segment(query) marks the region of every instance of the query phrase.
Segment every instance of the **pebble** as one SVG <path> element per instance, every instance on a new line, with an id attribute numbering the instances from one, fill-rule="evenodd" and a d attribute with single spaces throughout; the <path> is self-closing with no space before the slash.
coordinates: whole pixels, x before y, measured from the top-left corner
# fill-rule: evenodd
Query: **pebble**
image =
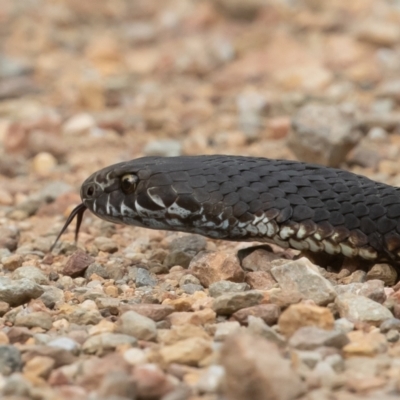
<path id="1" fill-rule="evenodd" d="M 356 120 L 348 113 L 346 113 L 337 106 L 318 104 L 307 104 L 299 109 L 292 119 L 292 133 L 289 137 L 288 145 L 295 154 L 299 160 L 315 163 L 332 167 L 337 167 L 345 161 L 347 153 L 354 147 L 361 138 L 361 134 L 356 128 Z"/>
<path id="2" fill-rule="evenodd" d="M 96 123 L 94 119 L 90 114 L 83 113 L 81 114 L 77 114 L 73 116 L 64 123 L 62 130 L 65 135 L 80 135 L 88 133 L 95 127 Z"/>
<path id="3" fill-rule="evenodd" d="M 267 290 L 273 288 L 277 286 L 276 280 L 273 277 L 270 272 L 264 271 L 253 271 L 255 272 L 250 272 L 246 273 L 245 281 L 251 288 L 252 289 Z"/>
<path id="4" fill-rule="evenodd" d="M 355 327 L 354 323 L 345 318 L 339 318 L 334 321 L 334 329 L 342 332 L 345 333 L 351 332 L 354 328 Z"/>
<path id="5" fill-rule="evenodd" d="M 349 293 L 345 293 L 337 296 L 335 300 L 336 306 L 341 317 L 349 320 L 353 322 L 366 322 L 373 325 L 378 326 L 384 321 L 393 317 L 392 313 L 384 306 L 374 301 L 363 296 L 360 296 Z"/>
<path id="6" fill-rule="evenodd" d="M 66 337 L 60 336 L 48 342 L 47 345 L 50 346 L 60 348 L 64 350 L 68 351 L 77 356 L 80 350 L 80 345 L 74 340 L 68 337 Z"/>
<path id="7" fill-rule="evenodd" d="M 82 351 L 88 354 L 95 354 L 99 356 L 103 355 L 110 351 L 115 349 L 120 346 L 128 346 L 133 347 L 137 345 L 137 339 L 130 335 L 123 334 L 119 333 L 102 333 L 90 337 L 83 343 L 82 347 Z"/>
<path id="8" fill-rule="evenodd" d="M 67 261 L 62 271 L 62 274 L 72 277 L 77 277 L 82 275 L 89 265 L 93 263 L 94 259 L 90 256 L 80 250 L 78 250 L 70 256 Z"/>
<path id="9" fill-rule="evenodd" d="M 6 270 L 13 271 L 22 266 L 23 258 L 21 255 L 17 254 L 14 254 L 7 257 L 3 257 L 1 260 L 1 262 Z"/>
<path id="10" fill-rule="evenodd" d="M 277 345 L 280 347 L 284 347 L 287 343 L 285 337 L 280 334 L 274 329 L 267 325 L 261 318 L 253 316 L 248 316 L 248 329 L 249 333 L 260 336 Z"/>
<path id="11" fill-rule="evenodd" d="M 332 330 L 334 326 L 334 318 L 331 312 L 326 308 L 308 304 L 301 303 L 299 304 L 291 305 L 280 315 L 278 323 L 280 332 L 287 337 L 290 337 L 299 329 L 306 326 L 313 326 L 327 330 Z"/>
<path id="12" fill-rule="evenodd" d="M 176 363 L 181 364 L 194 366 L 198 366 L 201 361 L 212 354 L 212 347 L 210 341 L 200 337 L 192 337 L 178 342 L 174 344 L 162 347 L 159 351 L 161 357 L 166 364 Z"/>
<path id="13" fill-rule="evenodd" d="M 157 283 L 157 279 L 146 269 L 142 268 L 138 268 L 137 270 L 135 282 L 136 283 L 136 287 L 140 287 L 147 286 L 154 287 Z"/>
<path id="14" fill-rule="evenodd" d="M 269 272 L 273 266 L 272 261 L 280 259 L 279 255 L 278 255 L 273 252 L 271 247 L 267 245 L 262 245 L 264 246 L 259 246 L 247 248 L 238 251 L 238 256 L 241 261 L 241 264 L 244 270 L 254 272 L 258 271 L 262 271 Z"/>
<path id="15" fill-rule="evenodd" d="M 117 323 L 117 330 L 121 333 L 132 336 L 139 340 L 152 341 L 156 339 L 157 335 L 157 329 L 156 324 L 153 320 L 138 313 L 134 311 L 127 311 L 120 317 Z"/>
<path id="16" fill-rule="evenodd" d="M 394 318 L 390 318 L 382 322 L 379 328 L 381 333 L 387 333 L 392 330 L 400 331 L 400 319 Z"/>
<path id="17" fill-rule="evenodd" d="M 33 281 L 41 285 L 48 285 L 49 282 L 47 277 L 45 275 L 39 268 L 32 266 L 23 266 L 16 269 L 15 269 L 12 275 L 12 279 L 21 279 L 25 278 Z"/>
<path id="18" fill-rule="evenodd" d="M 107 270 L 103 265 L 96 263 L 91 263 L 87 268 L 84 273 L 84 277 L 87 279 L 88 279 L 94 274 L 101 277 L 105 279 L 109 279 L 109 274 Z"/>
<path id="19" fill-rule="evenodd" d="M 57 164 L 57 160 L 51 153 L 45 152 L 40 152 L 33 158 L 32 163 L 32 167 L 34 171 L 35 172 L 39 175 L 44 176 L 48 176 L 55 168 Z"/>
<path id="20" fill-rule="evenodd" d="M 15 346 L 11 345 L 0 345 L 0 373 L 6 376 L 18 371 L 21 371 L 23 365 L 20 351 Z"/>
<path id="21" fill-rule="evenodd" d="M 263 295 L 261 292 L 252 290 L 253 291 L 249 291 L 240 293 L 227 293 L 220 296 L 214 299 L 213 306 L 213 310 L 219 315 L 228 315 L 232 314 L 241 309 L 253 306 L 260 304 L 263 299 Z"/>
<path id="22" fill-rule="evenodd" d="M 135 386 L 137 392 L 138 398 L 161 398 L 166 395 L 173 390 L 175 386 L 172 382 L 159 366 L 155 364 L 143 364 L 135 367 L 132 374 Z M 131 396 L 132 392 L 127 393 Z"/>
<path id="23" fill-rule="evenodd" d="M 150 156 L 159 156 L 172 157 L 181 155 L 182 151 L 182 146 L 181 142 L 176 140 L 161 139 L 159 140 L 151 141 L 144 147 L 143 151 L 145 155 Z"/>
<path id="24" fill-rule="evenodd" d="M 218 342 L 218 341 L 222 342 L 222 341 L 226 340 L 227 337 L 236 332 L 240 329 L 240 325 L 239 322 L 235 321 L 227 321 L 225 322 L 221 322 L 216 325 L 216 329 L 214 335 L 214 340 Z"/>
<path id="25" fill-rule="evenodd" d="M 38 311 L 36 312 L 28 313 L 26 314 L 20 313 L 16 316 L 15 321 L 15 326 L 24 326 L 29 328 L 38 327 L 43 328 L 41 329 L 47 330 L 51 329 L 52 325 L 52 320 L 51 315 L 47 313 L 42 311 Z"/>
<path id="26" fill-rule="evenodd" d="M 12 280 L 6 277 L 0 277 L 0 301 L 3 301 L 14 307 L 21 305 L 28 302 L 32 299 L 36 299 L 42 295 L 44 291 L 38 284 L 31 280 L 25 278 L 16 280 Z"/>
<path id="27" fill-rule="evenodd" d="M 27 377 L 39 377 L 45 379 L 49 378 L 50 372 L 54 369 L 55 362 L 53 358 L 42 356 L 36 356 L 26 362 L 23 369 L 24 375 Z"/>
<path id="28" fill-rule="evenodd" d="M 170 345 L 189 338 L 198 337 L 208 340 L 210 340 L 210 336 L 207 333 L 202 327 L 190 324 L 186 324 L 184 325 L 172 326 L 171 329 L 161 330 L 158 331 L 158 337 L 157 341 L 161 343 Z"/>
<path id="29" fill-rule="evenodd" d="M 197 277 L 202 285 L 207 288 L 213 283 L 223 280 L 235 282 L 244 282 L 244 273 L 236 256 L 229 254 L 213 252 L 215 253 L 205 253 L 203 252 L 194 257 L 191 261 L 189 267 L 190 273 Z"/>
<path id="30" fill-rule="evenodd" d="M 130 364 L 130 365 L 134 366 L 146 363 L 148 359 L 145 352 L 142 350 L 138 348 L 130 348 L 124 352 L 123 355 L 124 360 Z"/>
<path id="31" fill-rule="evenodd" d="M 269 342 L 262 338 L 246 334 L 236 334 L 226 340 L 221 350 L 221 364 L 225 369 L 225 394 L 227 398 L 234 400 L 250 399 L 257 400 L 288 399 L 295 399 L 304 393 L 306 389 L 300 378 L 290 366 L 290 361 L 283 358 L 275 344 Z M 264 356 L 268 353 L 268 357 Z"/>
<path id="32" fill-rule="evenodd" d="M 209 295 L 214 298 L 221 296 L 222 294 L 229 293 L 238 293 L 243 292 L 249 289 L 249 285 L 247 283 L 241 282 L 243 283 L 239 283 L 223 280 L 220 281 L 212 283 L 209 287 Z"/>
<path id="33" fill-rule="evenodd" d="M 104 376 L 104 378 L 99 382 L 99 386 L 97 391 L 99 396 L 103 398 L 132 399 L 137 392 L 137 388 L 132 376 L 127 373 L 123 371 L 110 371 L 110 373 Z"/>
<path id="34" fill-rule="evenodd" d="M 225 370 L 222 366 L 218 365 L 211 365 L 210 367 L 206 368 L 206 370 L 202 372 L 196 385 L 196 388 L 202 393 L 217 393 L 221 391 L 225 375 Z"/>
<path id="35" fill-rule="evenodd" d="M 194 256 L 184 251 L 179 250 L 175 250 L 168 253 L 168 254 L 165 259 L 164 264 L 168 269 L 172 267 L 177 265 L 182 267 L 186 269 L 187 268 L 189 267 L 190 263 Z"/>
<path id="36" fill-rule="evenodd" d="M 369 357 L 386 352 L 388 346 L 386 338 L 384 335 L 378 332 L 372 332 L 366 333 L 362 331 L 354 331 L 347 334 L 347 338 L 351 341 L 342 348 L 344 357 L 356 357 L 360 356 Z"/>
<path id="37" fill-rule="evenodd" d="M 303 257 L 297 260 L 291 261 L 279 266 L 274 267 L 271 269 L 271 273 L 276 280 L 283 291 L 300 293 L 304 298 L 312 300 L 318 305 L 325 305 L 333 301 L 336 297 L 336 293 L 331 283 L 320 274 L 316 266 L 312 264 L 309 260 Z"/>
<path id="38" fill-rule="evenodd" d="M 398 274 L 394 267 L 388 264 L 376 264 L 368 271 L 367 275 L 367 279 L 370 280 L 380 280 L 384 282 L 384 284 L 388 286 L 392 286 L 397 282 Z"/>
<path id="39" fill-rule="evenodd" d="M 144 303 L 138 304 L 126 304 L 122 303 L 120 307 L 121 313 L 131 310 L 136 312 L 146 317 L 147 317 L 156 322 L 165 320 L 169 315 L 175 311 L 174 307 L 169 305 L 161 304 L 148 304 Z"/>
<path id="40" fill-rule="evenodd" d="M 96 237 L 93 243 L 97 248 L 99 250 L 108 253 L 114 253 L 118 250 L 118 246 L 116 242 L 110 238 L 99 236 L 100 237 Z"/>
<path id="41" fill-rule="evenodd" d="M 70 323 L 74 323 L 78 325 L 94 325 L 98 323 L 102 320 L 102 316 L 98 310 L 88 310 L 83 307 L 75 307 L 74 309 L 69 312 L 67 316 L 68 320 Z"/>
<path id="42" fill-rule="evenodd" d="M 204 289 L 202 285 L 190 284 L 185 284 L 181 286 L 181 288 L 185 293 L 189 294 L 193 294 L 199 291 L 204 291 Z"/>
<path id="43" fill-rule="evenodd" d="M 232 314 L 232 318 L 236 320 L 242 325 L 246 325 L 250 316 L 261 318 L 267 325 L 271 326 L 277 323 L 279 317 L 281 312 L 280 307 L 275 304 L 262 304 L 256 305 L 251 307 L 243 308 L 239 310 Z"/>
<path id="44" fill-rule="evenodd" d="M 348 337 L 343 332 L 334 330 L 326 330 L 313 326 L 304 326 L 306 327 L 299 328 L 291 337 L 289 341 L 290 346 L 297 349 L 302 350 L 314 350 L 320 347 L 325 346 L 334 347 L 340 349 L 347 345 L 349 341 Z"/>

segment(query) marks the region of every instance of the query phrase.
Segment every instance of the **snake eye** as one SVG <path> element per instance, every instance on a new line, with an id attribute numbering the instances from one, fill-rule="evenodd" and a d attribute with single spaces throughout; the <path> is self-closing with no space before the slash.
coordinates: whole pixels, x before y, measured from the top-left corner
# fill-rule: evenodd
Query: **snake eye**
<path id="1" fill-rule="evenodd" d="M 138 177 L 136 175 L 132 174 L 127 174 L 121 177 L 121 186 L 122 190 L 125 194 L 129 194 L 133 192 L 136 188 L 136 185 L 138 181 Z"/>

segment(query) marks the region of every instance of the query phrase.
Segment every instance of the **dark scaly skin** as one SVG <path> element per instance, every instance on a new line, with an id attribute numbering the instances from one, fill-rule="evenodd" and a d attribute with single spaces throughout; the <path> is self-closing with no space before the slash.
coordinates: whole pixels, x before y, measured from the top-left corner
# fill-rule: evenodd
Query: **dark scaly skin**
<path id="1" fill-rule="evenodd" d="M 359 258 L 373 262 L 389 261 L 397 264 L 400 260 L 400 189 L 342 170 L 293 161 L 234 156 L 214 155 L 186 157 L 147 157 L 112 165 L 93 174 L 82 184 L 81 195 L 84 206 L 101 218 L 112 222 L 151 228 L 196 233 L 212 238 L 237 241 L 263 241 L 311 252 Z M 121 178 L 127 174 L 134 174 L 138 179 L 136 190 L 126 195 L 121 188 Z M 76 212 L 80 218 L 85 209 L 82 205 Z"/>

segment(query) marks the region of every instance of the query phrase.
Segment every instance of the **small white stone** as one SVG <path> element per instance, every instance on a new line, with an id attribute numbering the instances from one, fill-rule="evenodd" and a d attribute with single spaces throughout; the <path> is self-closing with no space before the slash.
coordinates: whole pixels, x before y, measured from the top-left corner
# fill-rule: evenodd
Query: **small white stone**
<path id="1" fill-rule="evenodd" d="M 89 114 L 85 113 L 81 113 L 73 116 L 68 120 L 64 124 L 62 129 L 64 134 L 71 135 L 77 135 L 84 134 L 90 131 L 96 124 L 94 118 Z"/>
<path id="2" fill-rule="evenodd" d="M 130 348 L 123 353 L 123 357 L 129 364 L 134 366 L 142 364 L 144 364 L 148 361 L 146 355 L 144 351 L 138 348 Z"/>

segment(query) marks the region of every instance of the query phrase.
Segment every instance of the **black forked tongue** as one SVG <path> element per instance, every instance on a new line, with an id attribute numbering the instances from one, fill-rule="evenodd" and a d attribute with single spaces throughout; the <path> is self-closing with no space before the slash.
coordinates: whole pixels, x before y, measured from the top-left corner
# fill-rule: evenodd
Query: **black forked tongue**
<path id="1" fill-rule="evenodd" d="M 63 233 L 64 233 L 75 217 L 76 216 L 77 216 L 77 220 L 75 232 L 75 242 L 77 241 L 79 232 L 84 212 L 88 208 L 82 203 L 73 209 L 63 227 L 57 237 L 53 245 L 51 246 L 50 251 L 52 251 Z"/>

